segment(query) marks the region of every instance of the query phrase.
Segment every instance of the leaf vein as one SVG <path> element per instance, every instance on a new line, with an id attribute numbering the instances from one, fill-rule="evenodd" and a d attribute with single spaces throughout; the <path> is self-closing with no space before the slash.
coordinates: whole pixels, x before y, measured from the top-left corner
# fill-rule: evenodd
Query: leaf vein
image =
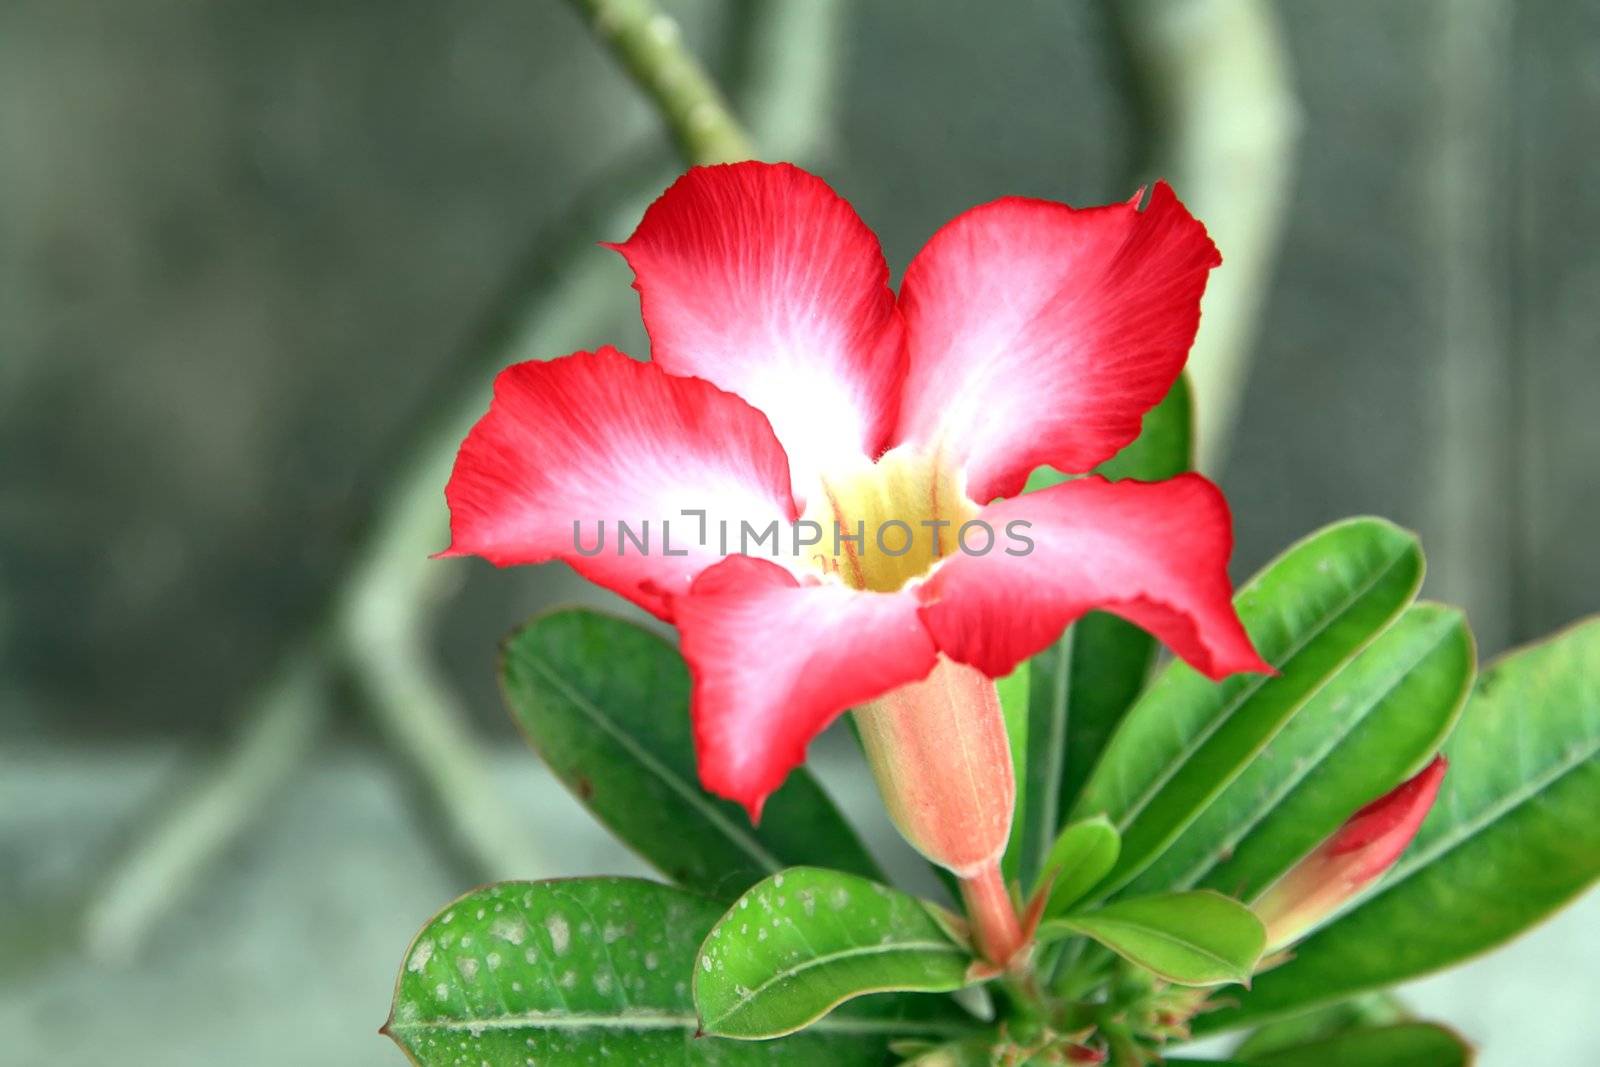
<path id="1" fill-rule="evenodd" d="M 770 873 L 775 873 L 786 866 L 753 836 L 745 832 L 722 812 L 718 810 L 697 790 L 691 787 L 620 727 L 601 709 L 557 674 L 552 666 L 536 656 L 525 652 L 518 652 L 519 657 L 531 665 L 570 702 L 610 736 L 647 770 L 699 811 L 703 818 L 749 855 L 757 864 Z"/>

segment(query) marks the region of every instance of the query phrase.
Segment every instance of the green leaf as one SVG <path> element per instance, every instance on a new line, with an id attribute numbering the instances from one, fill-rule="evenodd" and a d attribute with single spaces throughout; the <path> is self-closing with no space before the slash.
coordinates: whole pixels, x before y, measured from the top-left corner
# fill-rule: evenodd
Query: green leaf
<path id="1" fill-rule="evenodd" d="M 1378 992 L 1337 1002 L 1303 1013 L 1272 1021 L 1250 1033 L 1234 1050 L 1234 1056 L 1246 1060 L 1269 1053 L 1297 1047 L 1352 1031 L 1414 1020 L 1407 1008 L 1392 992 Z"/>
<path id="2" fill-rule="evenodd" d="M 1075 933 L 1087 936 L 1132 962 L 1175 984 L 1199 986 L 1248 981 L 1265 947 L 1265 931 L 1259 919 L 1245 906 L 1212 891 L 1190 891 L 1179 893 L 1123 900 L 1098 909 L 1042 923 L 1038 935 L 1042 943 Z"/>
<path id="3" fill-rule="evenodd" d="M 880 998 L 792 1038 L 760 1047 L 696 1036 L 698 1022 L 690 995 L 690 977 L 700 939 L 716 920 L 722 905 L 675 888 L 635 879 L 598 878 L 562 881 L 505 883 L 468 893 L 427 923 L 406 954 L 385 1032 L 424 1067 L 469 1063 L 502 1067 L 579 1062 L 604 1067 L 673 1064 L 719 1067 L 773 1063 L 804 1067 L 820 1062 L 863 1067 L 884 1064 L 891 1041 L 906 1036 L 955 1036 L 969 1027 L 929 998 Z"/>
<path id="4" fill-rule="evenodd" d="M 1472 1050 L 1458 1034 L 1436 1023 L 1406 1022 L 1387 1026 L 1350 1031 L 1294 1047 L 1242 1058 L 1249 1067 L 1326 1067 L 1333 1064 L 1358 1064 L 1362 1067 L 1467 1067 L 1473 1060 Z"/>
<path id="5" fill-rule="evenodd" d="M 737 806 L 708 795 L 698 784 L 688 708 L 689 676 L 682 658 L 664 638 L 626 621 L 579 609 L 562 609 L 535 619 L 505 641 L 501 665 L 502 689 L 512 716 L 553 771 L 601 822 L 674 881 L 725 900 L 791 863 L 817 863 L 878 878 L 880 871 L 847 822 L 808 772 L 798 768 L 768 800 L 758 829 Z"/>
<path id="6" fill-rule="evenodd" d="M 1483 675 L 1444 751 L 1451 762 L 1435 805 L 1409 850 L 1366 900 L 1297 947 L 1292 961 L 1263 975 L 1254 991 L 1234 1007 L 1196 1019 L 1197 1029 L 1216 1032 L 1386 986 L 1452 965 L 1509 940 L 1580 894 L 1600 876 L 1600 697 L 1600 618 L 1506 657 Z"/>
<path id="7" fill-rule="evenodd" d="M 1063 914 L 1092 890 L 1114 865 L 1120 848 L 1120 836 L 1107 818 L 1100 816 L 1069 825 L 1058 838 L 1043 865 L 1038 882 L 1042 886 L 1048 877 L 1055 877 L 1043 913 L 1044 918 L 1053 918 Z"/>
<path id="8" fill-rule="evenodd" d="M 1186 374 L 1178 378 L 1162 401 L 1145 414 L 1139 436 L 1115 455 L 1098 466 L 1094 472 L 1112 480 L 1132 478 L 1143 481 L 1155 481 L 1173 477 L 1191 468 L 1193 447 L 1193 409 L 1192 390 Z M 1048 467 L 1040 467 L 1031 473 L 1024 491 L 1032 492 L 1071 480 L 1073 476 Z"/>
<path id="9" fill-rule="evenodd" d="M 1027 829 L 1030 806 L 1029 782 L 1025 770 L 1028 765 L 1030 668 L 1026 661 L 1006 676 L 995 681 L 1004 718 L 1015 776 L 1016 797 L 1011 830 L 1002 862 L 1002 870 L 1007 881 L 1017 881 L 1031 876 L 1041 857 L 1029 854 Z"/>
<path id="10" fill-rule="evenodd" d="M 753 1040 L 787 1034 L 813 1023 L 842 1002 L 867 993 L 887 991 L 950 992 L 963 986 L 973 957 L 965 947 L 956 944 L 920 900 L 866 879 L 818 868 L 794 868 L 775 875 L 748 890 L 718 922 L 705 939 L 694 974 L 694 998 L 706 1033 Z"/>
<path id="11" fill-rule="evenodd" d="M 1065 695 L 1061 713 L 1065 720 L 1065 749 L 1058 803 L 1058 822 L 1066 823 L 1097 762 L 1124 717 L 1146 687 L 1159 650 L 1157 642 L 1147 631 L 1121 618 L 1102 612 L 1090 612 L 1072 625 L 1054 650 L 1053 672 L 1039 683 L 1044 686 L 1057 677 L 1064 679 Z M 1049 651 L 1036 658 L 1034 663 L 1051 655 Z"/>
<path id="12" fill-rule="evenodd" d="M 1461 611 L 1433 604 L 1415 605 L 1324 685 L 1228 787 L 1125 892 L 1142 893 L 1201 885 L 1251 900 L 1336 829 L 1357 809 L 1396 786 L 1427 763 L 1456 722 L 1475 675 L 1474 645 Z"/>
<path id="13" fill-rule="evenodd" d="M 1413 535 L 1379 519 L 1355 519 L 1330 526 L 1295 545 L 1255 577 L 1239 593 L 1234 603 L 1259 653 L 1280 672 L 1275 676 L 1239 675 L 1214 683 L 1182 662 L 1174 662 L 1155 681 L 1123 719 L 1077 805 L 1075 818 L 1106 813 L 1122 834 L 1121 856 L 1101 892 L 1109 892 L 1129 883 L 1172 844 L 1345 665 L 1408 605 L 1422 579 L 1422 555 Z"/>
<path id="14" fill-rule="evenodd" d="M 899 1067 L 993 1067 L 996 1061 L 995 1048 L 997 1042 L 994 1037 L 976 1037 L 957 1042 L 916 1050 L 913 1055 L 907 1050 L 907 1057 Z"/>
<path id="15" fill-rule="evenodd" d="M 1176 380 L 1165 398 L 1144 417 L 1139 437 L 1097 468 L 1095 472 L 1111 480 L 1130 479 L 1154 481 L 1170 478 L 1191 469 L 1193 450 L 1193 401 L 1190 383 L 1186 373 Z"/>
<path id="16" fill-rule="evenodd" d="M 1030 743 L 1027 779 L 1030 803 L 1027 833 L 1039 855 L 1048 849 L 1114 728 L 1146 684 L 1156 653 L 1155 639 L 1139 627 L 1106 613 L 1091 612 L 1072 626 L 1054 646 L 1031 659 Z M 1192 458 L 1192 399 L 1187 376 L 1179 378 L 1163 402 L 1145 416 L 1141 436 L 1096 471 L 1111 479 L 1164 480 L 1190 469 Z M 1066 479 L 1045 467 L 1029 481 L 1032 489 Z"/>

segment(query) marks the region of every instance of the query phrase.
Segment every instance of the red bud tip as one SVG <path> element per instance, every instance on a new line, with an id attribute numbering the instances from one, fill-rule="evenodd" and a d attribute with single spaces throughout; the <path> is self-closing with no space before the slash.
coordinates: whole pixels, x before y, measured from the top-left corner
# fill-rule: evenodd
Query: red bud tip
<path id="1" fill-rule="evenodd" d="M 1387 871 L 1410 845 L 1435 801 L 1448 765 L 1441 754 L 1417 775 L 1356 812 L 1337 831 L 1269 888 L 1253 906 L 1267 928 L 1268 955 L 1290 945 L 1335 912 L 1362 888 Z"/>
<path id="2" fill-rule="evenodd" d="M 1423 771 L 1386 794 L 1362 808 L 1345 823 L 1323 847 L 1328 858 L 1350 856 L 1359 860 L 1346 875 L 1359 886 L 1375 878 L 1392 866 L 1414 838 L 1435 800 L 1448 764 L 1444 755 L 1438 755 Z"/>

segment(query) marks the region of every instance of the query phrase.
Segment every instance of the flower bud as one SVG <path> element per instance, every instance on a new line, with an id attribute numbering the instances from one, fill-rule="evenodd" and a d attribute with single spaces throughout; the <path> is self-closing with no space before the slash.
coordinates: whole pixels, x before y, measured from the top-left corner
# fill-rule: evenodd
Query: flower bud
<path id="1" fill-rule="evenodd" d="M 1272 885 L 1252 906 L 1267 928 L 1267 951 L 1271 953 L 1287 947 L 1324 920 L 1395 863 L 1413 839 L 1434 802 L 1448 762 L 1438 755 L 1421 773 L 1359 810 L 1337 831 Z"/>
<path id="2" fill-rule="evenodd" d="M 983 672 L 941 656 L 933 671 L 921 681 L 900 687 L 854 711 L 865 752 L 893 822 L 920 854 L 962 877 L 971 877 L 1000 857 L 1008 841 L 1015 798 L 1015 784 L 1010 749 L 996 686 Z"/>
<path id="3" fill-rule="evenodd" d="M 1011 829 L 1015 799 L 1015 778 L 1003 714 L 994 682 L 978 670 L 941 656 L 931 673 L 921 681 L 898 688 L 854 711 L 861 739 L 890 816 L 901 833 L 923 856 L 957 874 L 978 950 L 996 967 L 1008 966 L 1027 940 L 999 866 Z"/>

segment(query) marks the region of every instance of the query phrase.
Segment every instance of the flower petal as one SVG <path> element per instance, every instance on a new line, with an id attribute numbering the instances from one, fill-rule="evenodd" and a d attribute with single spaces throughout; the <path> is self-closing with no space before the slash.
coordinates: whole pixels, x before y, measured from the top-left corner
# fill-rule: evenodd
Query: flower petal
<path id="1" fill-rule="evenodd" d="M 904 370 L 903 332 L 878 240 L 843 199 L 817 177 L 790 165 L 752 162 L 690 169 L 649 208 L 635 233 L 618 249 L 634 270 L 653 360 L 672 374 L 699 376 L 741 396 L 767 415 L 789 455 L 797 497 L 811 493 L 819 470 L 876 457 L 886 446 Z"/>
<path id="2" fill-rule="evenodd" d="M 932 640 L 918 617 L 918 603 L 912 594 L 862 592 L 832 583 L 802 584 L 777 564 L 747 556 L 733 556 L 706 570 L 674 608 L 693 682 L 693 714 L 701 780 L 708 790 L 743 804 L 755 820 L 765 799 L 803 759 L 808 743 L 845 709 L 927 675 L 937 661 Z"/>
<path id="3" fill-rule="evenodd" d="M 943 560 L 919 589 L 924 619 L 942 652 L 998 678 L 1054 641 L 1065 626 L 1090 609 L 1106 609 L 1150 631 L 1195 668 L 1215 679 L 1240 671 L 1271 671 L 1253 648 L 1232 605 L 1226 565 L 1233 545 L 1228 508 L 1219 490 L 1200 475 L 1188 474 L 1163 482 L 1107 481 L 1094 475 L 991 505 L 979 516 L 995 533 L 994 548 L 983 556 L 959 551 Z M 975 553 L 986 539 L 975 533 L 969 540 Z"/>
<path id="4" fill-rule="evenodd" d="M 451 511 L 451 545 L 442 556 L 479 555 L 500 566 L 558 559 L 665 619 L 670 617 L 670 598 L 686 591 L 699 571 L 721 558 L 717 523 L 789 523 L 795 516 L 785 456 L 764 417 L 740 399 L 698 379 L 676 377 L 606 346 L 596 352 L 512 365 L 497 376 L 491 408 L 464 440 L 445 494 Z M 620 537 L 619 521 L 649 538 L 647 551 Z M 702 510 L 704 518 L 683 515 L 686 509 Z"/>
<path id="5" fill-rule="evenodd" d="M 1019 492 L 1029 472 L 1044 463 L 1069 472 L 1086 472 L 1136 438 L 1145 412 L 1160 401 L 1181 371 L 1199 322 L 1199 303 L 1209 270 L 1221 261 L 1202 225 L 1184 209 L 1166 183 L 1157 183 L 1147 209 L 1139 211 L 1136 202 L 1079 210 L 1047 201 L 1008 198 L 972 209 L 940 229 L 907 268 L 901 295 L 910 361 L 895 441 L 937 448 L 965 467 L 973 498 L 980 503 Z"/>

